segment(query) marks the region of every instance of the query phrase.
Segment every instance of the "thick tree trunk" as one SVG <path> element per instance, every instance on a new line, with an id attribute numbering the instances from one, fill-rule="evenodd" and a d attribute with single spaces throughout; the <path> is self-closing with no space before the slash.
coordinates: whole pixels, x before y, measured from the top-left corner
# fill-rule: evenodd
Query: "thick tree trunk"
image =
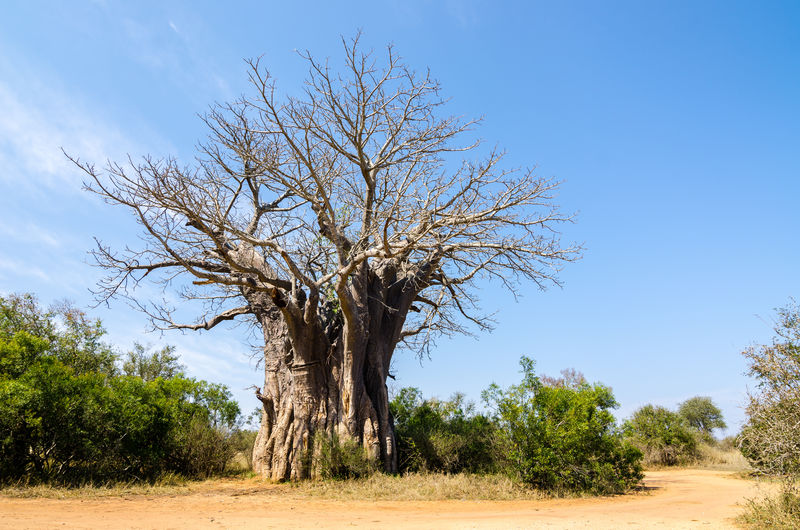
<path id="1" fill-rule="evenodd" d="M 278 307 L 263 297 L 257 313 L 265 337 L 265 382 L 258 395 L 263 407 L 261 426 L 253 449 L 253 467 L 259 475 L 274 480 L 295 480 L 316 476 L 319 472 L 318 460 L 321 443 L 334 437 L 340 441 L 353 440 L 364 448 L 365 456 L 380 463 L 385 471 L 397 472 L 397 459 L 392 421 L 389 413 L 386 383 L 388 364 L 384 365 L 385 351 L 393 337 L 387 336 L 383 348 L 365 347 L 360 354 L 345 354 L 341 326 L 331 326 L 326 332 L 316 325 L 290 330 Z"/>
<path id="2" fill-rule="evenodd" d="M 339 306 L 328 300 L 321 303 L 316 292 L 308 295 L 296 289 L 291 295 L 275 290 L 269 294 L 262 292 L 246 294 L 263 330 L 265 342 L 265 382 L 258 394 L 263 406 L 262 419 L 253 454 L 254 470 L 263 477 L 275 480 L 294 480 L 319 475 L 319 451 L 322 444 L 336 438 L 339 442 L 354 441 L 363 448 L 365 457 L 372 459 L 388 472 L 396 472 L 398 468 L 395 437 L 386 382 L 393 353 L 399 341 L 408 312 L 429 271 L 430 266 L 399 274 L 395 261 L 385 260 L 370 267 L 366 264 L 352 275 L 350 282 L 337 284 Z"/>

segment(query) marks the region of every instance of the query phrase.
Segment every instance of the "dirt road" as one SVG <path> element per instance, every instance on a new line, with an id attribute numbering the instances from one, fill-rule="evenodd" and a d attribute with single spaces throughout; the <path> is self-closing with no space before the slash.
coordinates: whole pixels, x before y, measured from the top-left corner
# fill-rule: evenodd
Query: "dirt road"
<path id="1" fill-rule="evenodd" d="M 482 528 L 732 528 L 732 520 L 741 508 L 737 503 L 764 493 L 766 486 L 737 478 L 730 472 L 684 470 L 649 472 L 645 481 L 648 492 L 615 497 L 541 501 L 457 501 L 393 502 L 331 501 L 288 496 L 279 488 L 253 488 L 234 484 L 225 488 L 176 496 L 134 496 L 105 498 L 35 499 L 0 498 L 0 528 L 297 528 Z"/>

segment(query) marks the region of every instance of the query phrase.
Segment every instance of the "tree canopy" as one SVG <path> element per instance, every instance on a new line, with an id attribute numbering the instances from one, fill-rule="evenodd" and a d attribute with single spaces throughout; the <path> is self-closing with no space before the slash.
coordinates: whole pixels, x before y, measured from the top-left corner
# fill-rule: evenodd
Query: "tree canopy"
<path id="1" fill-rule="evenodd" d="M 360 298 L 351 284 L 365 265 L 376 271 L 388 268 L 411 280 L 417 305 L 398 339 L 436 331 L 463 331 L 453 312 L 484 328 L 488 321 L 474 312 L 474 282 L 491 277 L 513 290 L 517 279 L 527 279 L 541 286 L 556 282 L 560 263 L 577 258 L 579 248 L 561 245 L 555 227 L 571 217 L 558 211 L 552 200 L 557 183 L 528 171 L 502 167 L 503 152 L 493 150 L 473 160 L 452 158 L 448 155 L 477 153 L 478 141 L 462 141 L 477 122 L 443 114 L 445 103 L 437 81 L 406 66 L 390 46 L 382 62 L 371 52 L 361 52 L 357 40 L 344 43 L 345 67 L 340 74 L 307 53 L 302 55 L 309 67 L 305 90 L 298 96 L 279 97 L 274 81 L 259 59 L 249 62 L 253 94 L 211 108 L 204 118 L 210 135 L 199 147 L 197 163 L 186 165 L 175 159 L 145 158 L 126 167 L 112 162 L 102 171 L 89 164 L 81 164 L 91 178 L 87 187 L 110 202 L 130 208 L 144 228 L 147 246 L 116 252 L 100 244 L 95 257 L 113 273 L 102 285 L 101 296 L 119 295 L 155 271 L 169 271 L 158 280 L 170 282 L 176 272 L 189 274 L 196 288 L 180 291 L 187 298 L 209 300 L 205 289 L 212 288 L 215 302 L 240 298 L 241 288 L 268 292 L 298 316 L 321 303 L 328 312 L 341 311 L 349 322 Z M 232 307 L 191 326 L 172 321 L 170 307 L 149 307 L 149 313 L 160 326 L 206 328 L 249 311 L 247 306 Z"/>
<path id="2" fill-rule="evenodd" d="M 685 401 L 679 405 L 678 413 L 686 420 L 688 424 L 695 428 L 706 435 L 711 435 L 714 429 L 723 429 L 727 427 L 720 409 L 716 406 L 711 398 L 706 396 L 695 396 Z"/>

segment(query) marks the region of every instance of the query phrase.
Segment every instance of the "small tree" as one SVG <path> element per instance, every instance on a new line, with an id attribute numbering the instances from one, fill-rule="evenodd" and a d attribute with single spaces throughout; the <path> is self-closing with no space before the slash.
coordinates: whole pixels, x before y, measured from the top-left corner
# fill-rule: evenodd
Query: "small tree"
<path id="1" fill-rule="evenodd" d="M 710 397 L 700 396 L 695 396 L 681 403 L 678 410 L 678 414 L 690 425 L 708 437 L 711 437 L 713 429 L 723 429 L 727 427 L 720 409 L 714 403 Z"/>
<path id="2" fill-rule="evenodd" d="M 89 481 L 152 479 L 168 472 L 203 477 L 223 470 L 232 453 L 231 433 L 235 430 L 239 413 L 238 406 L 225 386 L 178 377 L 154 377 L 150 382 L 134 375 L 114 376 L 113 349 L 99 340 L 105 334 L 100 323 L 88 320 L 82 312 L 63 304 L 59 310 L 42 310 L 31 295 L 12 296 L 0 299 L 0 481 L 45 481 L 59 483 L 84 483 Z"/>
<path id="3" fill-rule="evenodd" d="M 786 307 L 777 310 L 778 316 L 774 329 L 776 335 L 771 344 L 751 347 L 742 352 L 749 364 L 748 374 L 757 379 L 757 390 L 749 394 L 749 403 L 746 410 L 748 418 L 740 436 L 740 445 L 744 454 L 755 468 L 767 473 L 774 474 L 793 480 L 800 475 L 800 306 L 792 300 Z"/>
<path id="4" fill-rule="evenodd" d="M 12 340 L 15 334 L 22 332 L 39 338 L 47 343 L 37 355 L 51 355 L 72 368 L 77 374 L 98 373 L 113 376 L 116 372 L 117 356 L 113 348 L 102 340 L 106 332 L 100 320 L 92 320 L 81 310 L 66 302 L 55 304 L 47 309 L 42 308 L 34 295 L 27 293 L 0 297 L 0 339 Z"/>
<path id="5" fill-rule="evenodd" d="M 618 406 L 609 388 L 599 384 L 584 383 L 579 386 L 544 386 L 534 372 L 534 361 L 522 356 L 523 381 L 504 390 L 493 384 L 483 395 L 484 400 L 494 411 L 511 470 L 526 484 L 548 490 L 588 491 L 596 493 L 619 493 L 638 483 L 642 476 L 640 463 L 641 453 L 623 440 L 610 410 Z"/>
<path id="6" fill-rule="evenodd" d="M 184 365 L 179 363 L 179 356 L 175 354 L 175 347 L 169 345 L 153 352 L 148 352 L 148 348 L 138 343 L 134 343 L 133 349 L 127 353 L 127 359 L 123 362 L 122 371 L 125 375 L 140 377 L 146 381 L 152 381 L 159 377 L 168 378 L 179 376 L 183 374 Z"/>
<path id="7" fill-rule="evenodd" d="M 645 463 L 660 465 L 674 465 L 691 461 L 697 458 L 698 454 L 697 450 L 698 438 L 697 434 L 680 415 L 663 407 L 649 404 L 635 411 L 631 418 L 625 422 L 623 428 L 627 438 L 645 454 Z"/>
<path id="8" fill-rule="evenodd" d="M 495 442 L 497 426 L 485 415 L 476 413 L 473 403 L 465 401 L 463 394 L 455 393 L 450 400 L 424 399 L 417 388 L 402 388 L 390 403 L 394 420 L 398 447 L 400 471 L 437 471 L 449 473 L 465 472 L 482 473 L 496 470 L 500 461 Z"/>

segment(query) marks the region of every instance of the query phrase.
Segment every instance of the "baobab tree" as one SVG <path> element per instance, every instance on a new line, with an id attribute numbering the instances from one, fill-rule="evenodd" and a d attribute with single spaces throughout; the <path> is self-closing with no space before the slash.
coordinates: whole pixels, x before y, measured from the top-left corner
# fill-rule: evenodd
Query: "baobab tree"
<path id="1" fill-rule="evenodd" d="M 130 297 L 159 328 L 205 330 L 235 318 L 250 318 L 263 330 L 265 382 L 256 394 L 264 409 L 254 451 L 255 471 L 276 480 L 304 478 L 315 474 L 315 436 L 355 441 L 388 472 L 397 471 L 397 457 L 386 383 L 392 357 L 398 346 L 425 348 L 435 336 L 487 328 L 490 322 L 477 308 L 475 285 L 491 280 L 515 293 L 524 280 L 542 287 L 556 283 L 561 265 L 578 257 L 579 247 L 561 245 L 556 226 L 570 219 L 553 204 L 554 181 L 537 177 L 532 170 L 504 169 L 502 152 L 481 149 L 479 142 L 463 141 L 476 122 L 442 114 L 445 103 L 435 79 L 409 69 L 389 46 L 385 55 L 362 51 L 357 39 L 343 42 L 345 65 L 339 72 L 307 53 L 301 55 L 309 67 L 304 90 L 296 97 L 278 97 L 272 77 L 257 59 L 248 63 L 252 93 L 233 102 L 212 107 L 204 117 L 210 135 L 199 147 L 196 162 L 185 165 L 172 158 L 110 163 L 101 168 L 73 159 L 89 176 L 86 187 L 110 203 L 127 207 L 144 230 L 143 246 L 116 251 L 99 242 L 93 255 L 110 274 L 100 283 L 99 298 Z M 184 299 L 204 302 L 195 323 L 178 323 L 173 306 L 138 299 L 136 288 L 144 279 L 175 287 Z"/>

